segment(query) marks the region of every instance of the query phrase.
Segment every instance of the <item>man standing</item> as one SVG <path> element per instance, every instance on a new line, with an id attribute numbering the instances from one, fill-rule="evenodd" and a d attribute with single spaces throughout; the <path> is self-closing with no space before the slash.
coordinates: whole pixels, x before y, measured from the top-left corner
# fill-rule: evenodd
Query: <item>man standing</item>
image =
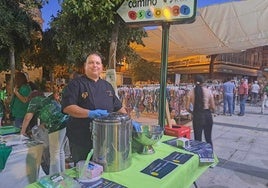
<path id="1" fill-rule="evenodd" d="M 260 87 L 257 81 L 254 81 L 254 84 L 252 84 L 251 89 L 251 98 L 252 96 L 251 103 L 252 105 L 256 105 L 260 89 Z"/>
<path id="2" fill-rule="evenodd" d="M 223 114 L 225 115 L 226 113 L 226 109 L 228 104 L 228 112 L 231 117 L 234 112 L 234 106 L 233 108 L 234 103 L 233 102 L 235 90 L 235 85 L 232 81 L 231 83 L 231 79 L 228 79 L 223 85 L 224 102 Z"/>
<path id="3" fill-rule="evenodd" d="M 240 85 L 238 89 L 238 93 L 240 98 L 240 113 L 237 115 L 241 116 L 244 116 L 245 112 L 245 104 L 248 97 L 248 84 L 247 82 L 243 77 L 240 82 Z"/>
<path id="4" fill-rule="evenodd" d="M 267 99 L 268 101 L 267 93 L 268 95 L 268 84 L 265 84 L 267 85 L 263 87 L 261 94 L 261 114 L 265 113 L 264 112 L 265 107 L 268 107 L 267 103 L 268 105 Z"/>
<path id="5" fill-rule="evenodd" d="M 70 115 L 69 121 L 67 123 L 67 134 L 69 141 L 72 158 L 75 164 L 81 160 L 86 160 L 88 154 L 93 147 L 91 127 L 90 126 L 94 118 L 107 115 L 111 112 L 117 112 L 126 113 L 126 111 L 122 104 L 116 95 L 112 85 L 108 82 L 100 78 L 100 74 L 101 74 L 103 70 L 103 66 L 101 56 L 97 53 L 92 53 L 87 56 L 86 62 L 84 64 L 84 70 L 85 74 L 71 80 L 64 90 L 62 97 L 62 108 L 63 112 Z"/>

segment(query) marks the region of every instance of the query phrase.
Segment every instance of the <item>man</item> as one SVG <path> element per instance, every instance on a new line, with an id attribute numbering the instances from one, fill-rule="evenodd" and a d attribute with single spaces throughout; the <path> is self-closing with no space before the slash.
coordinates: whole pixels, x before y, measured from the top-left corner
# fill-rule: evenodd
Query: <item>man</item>
<path id="1" fill-rule="evenodd" d="M 241 116 L 244 116 L 245 112 L 245 104 L 248 97 L 248 86 L 247 82 L 243 77 L 240 82 L 240 85 L 238 89 L 238 92 L 240 100 L 240 113 L 237 115 Z"/>
<path id="2" fill-rule="evenodd" d="M 260 89 L 260 87 L 258 83 L 258 81 L 254 81 L 254 84 L 252 84 L 251 89 L 251 98 L 252 96 L 251 103 L 252 105 L 256 105 L 257 102 Z"/>
<path id="3" fill-rule="evenodd" d="M 263 87 L 261 94 L 261 114 L 265 113 L 264 112 L 265 107 L 268 107 L 268 104 L 267 106 L 268 102 L 267 103 L 268 99 L 268 96 L 267 98 L 268 90 L 268 83 L 267 85 Z"/>
<path id="4" fill-rule="evenodd" d="M 67 135 L 69 139 L 70 148 L 73 160 L 75 164 L 81 160 L 86 160 L 88 154 L 93 147 L 93 144 L 91 139 L 92 135 L 92 131 L 90 125 L 94 118 L 107 115 L 111 112 L 117 112 L 126 113 L 125 107 L 124 109 L 121 103 L 119 99 L 118 99 L 112 86 L 110 83 L 100 78 L 100 74 L 101 74 L 103 70 L 103 66 L 101 56 L 97 53 L 92 53 L 87 56 L 86 61 L 84 64 L 84 70 L 85 74 L 71 80 L 64 90 L 62 98 L 62 108 L 63 112 L 70 115 L 69 121 L 67 123 Z"/>
<path id="5" fill-rule="evenodd" d="M 234 106 L 233 108 L 234 102 L 233 104 L 234 100 L 233 101 L 234 97 L 235 89 L 235 85 L 232 81 L 231 83 L 231 79 L 227 79 L 229 80 L 223 84 L 224 103 L 224 107 L 223 112 L 224 116 L 226 113 L 226 109 L 228 104 L 228 111 L 231 117 L 234 112 Z"/>
<path id="6" fill-rule="evenodd" d="M 65 123 L 68 116 L 62 113 L 60 104 L 54 100 L 54 95 L 49 97 L 44 96 L 43 92 L 37 91 L 32 93 L 28 98 L 29 104 L 26 115 L 25 115 L 20 133 L 23 135 L 27 135 L 27 130 L 31 128 L 32 132 L 33 138 L 44 142 L 44 149 L 42 157 L 42 163 L 41 165 L 45 173 L 51 175 L 65 171 L 65 161 L 64 146 L 64 142 L 66 135 L 66 130 Z M 38 119 L 40 119 L 41 124 L 39 124 Z"/>

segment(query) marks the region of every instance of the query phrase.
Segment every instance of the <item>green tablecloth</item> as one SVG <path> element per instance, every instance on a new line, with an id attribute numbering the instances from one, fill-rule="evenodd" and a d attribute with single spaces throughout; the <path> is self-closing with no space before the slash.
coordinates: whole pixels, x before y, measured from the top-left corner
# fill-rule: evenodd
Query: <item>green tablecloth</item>
<path id="1" fill-rule="evenodd" d="M 0 135 L 14 134 L 20 132 L 20 129 L 14 126 L 3 126 L 1 127 L 0 128 Z"/>
<path id="2" fill-rule="evenodd" d="M 192 157 L 184 164 L 180 165 L 167 175 L 161 179 L 156 178 L 139 172 L 149 165 L 156 159 L 162 159 L 167 156 L 174 151 L 178 151 L 182 153 L 189 153 L 184 150 L 159 142 L 153 146 L 155 150 L 155 153 L 150 155 L 143 155 L 136 153 L 132 153 L 132 163 L 130 167 L 126 169 L 119 172 L 107 172 L 103 173 L 102 177 L 118 183 L 125 186 L 129 188 L 145 187 L 152 188 L 164 187 L 177 188 L 188 188 L 197 180 L 199 176 L 203 174 L 211 164 L 200 164 L 199 158 L 196 154 Z M 65 173 L 75 178 L 76 174 L 75 169 L 68 169 Z M 28 188 L 35 188 L 40 187 L 37 182 L 28 186 Z M 163 136 L 162 141 L 169 140 L 175 137 Z M 217 164 L 217 157 L 215 157 Z"/>

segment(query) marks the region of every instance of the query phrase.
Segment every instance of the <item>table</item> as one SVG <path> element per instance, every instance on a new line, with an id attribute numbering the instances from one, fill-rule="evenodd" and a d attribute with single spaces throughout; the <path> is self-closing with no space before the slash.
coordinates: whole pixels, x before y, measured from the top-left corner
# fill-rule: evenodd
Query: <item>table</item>
<path id="1" fill-rule="evenodd" d="M 27 185 L 34 182 L 38 179 L 39 175 L 39 171 L 40 167 L 42 154 L 43 150 L 43 144 L 39 142 L 33 141 L 28 141 L 27 143 L 19 145 L 13 146 L 12 147 L 12 151 L 10 155 L 7 160 L 5 168 L 0 172 L 0 181 L 2 186 L 6 187 L 10 187 L 23 188 Z"/>
<path id="2" fill-rule="evenodd" d="M 167 175 L 161 179 L 156 178 L 145 174 L 140 172 L 142 170 L 150 164 L 157 159 L 162 159 L 167 156 L 174 151 L 178 151 L 182 153 L 188 153 L 187 151 L 159 142 L 153 146 L 155 150 L 155 153 L 150 155 L 143 155 L 136 153 L 132 153 L 132 163 L 130 167 L 126 169 L 119 172 L 107 172 L 103 173 L 102 177 L 120 184 L 130 188 L 145 187 L 156 188 L 160 187 L 185 188 L 190 187 L 197 180 L 199 176 L 203 174 L 211 164 L 211 163 L 200 164 L 199 157 L 195 154 L 191 153 L 189 154 L 194 154 L 184 165 L 180 165 Z M 74 169 L 70 169 L 65 172 L 70 176 L 75 177 L 76 173 Z M 37 182 L 26 187 L 28 188 L 39 188 L 41 187 Z M 169 140 L 175 137 L 163 136 L 161 141 Z"/>

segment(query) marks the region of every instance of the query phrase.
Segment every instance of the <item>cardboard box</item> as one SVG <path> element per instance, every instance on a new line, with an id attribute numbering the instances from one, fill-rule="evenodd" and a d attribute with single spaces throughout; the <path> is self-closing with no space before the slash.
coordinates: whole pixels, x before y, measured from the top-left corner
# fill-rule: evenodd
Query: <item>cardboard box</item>
<path id="1" fill-rule="evenodd" d="M 191 139 L 191 128 L 187 126 L 181 125 L 173 125 L 172 128 L 171 128 L 167 126 L 165 126 L 165 135 L 173 136 L 178 137 L 184 137 L 190 139 Z"/>

